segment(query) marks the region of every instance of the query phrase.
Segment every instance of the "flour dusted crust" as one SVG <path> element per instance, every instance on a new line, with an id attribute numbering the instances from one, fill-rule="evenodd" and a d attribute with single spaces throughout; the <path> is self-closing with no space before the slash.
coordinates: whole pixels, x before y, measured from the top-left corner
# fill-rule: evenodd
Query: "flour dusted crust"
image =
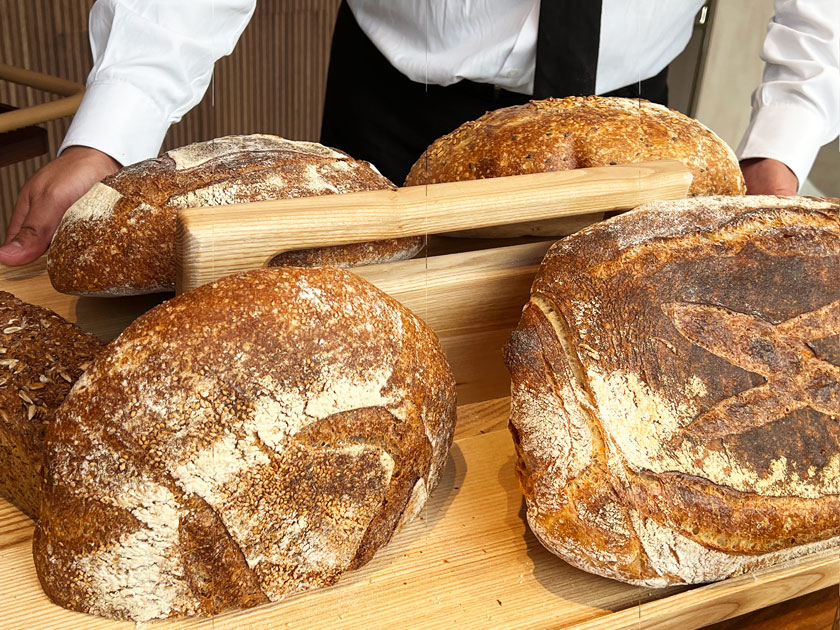
<path id="1" fill-rule="evenodd" d="M 270 260 L 267 266 L 271 267 L 284 266 L 297 266 L 301 267 L 328 266 L 339 268 L 351 268 L 363 264 L 357 261 L 371 261 L 370 265 L 398 261 L 406 259 L 406 244 L 408 240 L 414 242 L 414 238 L 410 237 L 407 239 L 403 238 L 326 247 L 287 251 L 277 255 Z M 420 237 L 416 242 L 419 248 L 411 250 L 411 257 L 419 252 L 425 241 L 425 237 Z"/>
<path id="2" fill-rule="evenodd" d="M 293 141 L 277 136 L 262 134 L 254 134 L 243 136 L 227 136 L 207 142 L 197 143 L 168 151 L 166 155 L 172 159 L 176 170 L 186 170 L 200 166 L 209 161 L 236 153 L 249 152 L 261 152 L 277 150 L 292 152 L 334 159 L 346 159 L 346 154 L 317 143 L 301 141 Z"/>
<path id="3" fill-rule="evenodd" d="M 216 613 L 231 607 L 247 607 L 334 582 L 344 572 L 365 564 L 394 531 L 417 513 L 437 483 L 453 437 L 455 406 L 454 380 L 435 334 L 400 304 L 357 276 L 335 269 L 272 268 L 232 276 L 166 302 L 139 318 L 96 360 L 69 395 L 48 435 L 49 461 L 44 505 L 34 544 L 35 565 L 46 594 L 62 606 L 112 618 L 136 620 Z"/>
<path id="4" fill-rule="evenodd" d="M 104 344 L 48 309 L 23 302 L 9 293 L 0 291 L 0 495 L 8 499 L 34 520 L 38 516 L 43 478 L 44 435 L 57 409 L 81 374 Z"/>
<path id="5" fill-rule="evenodd" d="M 511 426 L 519 456 L 518 472 L 527 503 L 529 524 L 544 545 L 574 565 L 605 576 L 648 586 L 704 582 L 840 545 L 840 243 L 840 208 L 835 200 L 768 197 L 699 197 L 682 201 L 652 203 L 571 236 L 549 249 L 532 288 L 531 298 L 505 351 L 512 378 Z"/>
<path id="6" fill-rule="evenodd" d="M 675 159 L 684 163 L 693 174 L 690 195 L 743 195 L 746 190 L 737 159 L 730 147 L 704 125 L 678 112 L 645 100 L 614 97 L 585 97 L 551 98 L 489 112 L 435 141 L 412 167 L 405 182 L 406 186 L 630 163 L 660 159 Z M 530 234 L 565 235 L 586 225 L 581 217 L 469 231 L 472 236 L 514 236 Z"/>
<path id="7" fill-rule="evenodd" d="M 54 287 L 63 293 L 108 296 L 130 295 L 174 290 L 175 278 L 174 250 L 177 209 L 380 189 L 394 186 L 369 163 L 352 159 L 344 153 L 316 143 L 295 141 L 268 135 L 229 136 L 172 150 L 157 158 L 130 165 L 99 183 L 68 209 L 54 237 L 48 255 L 48 271 Z M 347 267 L 410 258 L 422 249 L 423 237 L 408 237 L 346 247 L 335 247 L 321 255 L 324 250 L 312 249 L 297 257 L 309 265 L 336 264 Z"/>

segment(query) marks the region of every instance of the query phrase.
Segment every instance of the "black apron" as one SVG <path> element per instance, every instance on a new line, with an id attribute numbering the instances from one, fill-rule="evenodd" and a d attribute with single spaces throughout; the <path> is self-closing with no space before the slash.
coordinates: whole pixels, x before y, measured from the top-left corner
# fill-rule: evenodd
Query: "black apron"
<path id="1" fill-rule="evenodd" d="M 528 102 L 533 96 L 508 91 L 491 85 L 464 80 L 449 86 L 427 85 L 412 81 L 391 65 L 359 27 L 345 0 L 339 8 L 332 43 L 320 142 L 344 151 L 355 158 L 369 161 L 394 183 L 401 186 L 411 166 L 434 140 L 454 130 L 464 122 L 478 118 L 487 111 Z M 551 79 L 564 71 L 552 72 L 552 66 L 568 65 L 569 56 L 561 55 L 565 62 L 546 61 L 548 48 L 555 52 L 559 44 L 568 46 L 570 41 L 553 28 L 545 28 L 545 21 L 558 19 L 557 12 L 547 13 L 542 10 L 537 48 L 538 55 L 535 79 L 535 97 L 560 97 L 594 92 L 594 69 L 597 63 L 597 45 L 593 60 L 590 46 L 589 55 L 580 72 L 571 74 L 573 80 L 557 85 Z M 610 92 L 607 96 L 640 97 L 667 105 L 667 68 L 658 75 L 642 82 Z"/>

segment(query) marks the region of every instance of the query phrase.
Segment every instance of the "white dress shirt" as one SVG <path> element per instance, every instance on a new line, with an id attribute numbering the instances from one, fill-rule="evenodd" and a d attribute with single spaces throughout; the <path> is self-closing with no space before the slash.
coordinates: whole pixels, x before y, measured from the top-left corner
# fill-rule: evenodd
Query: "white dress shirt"
<path id="1" fill-rule="evenodd" d="M 98 148 L 125 165 L 157 155 L 167 129 L 199 101 L 209 85 L 214 61 L 230 53 L 253 13 L 256 0 L 97 0 L 90 13 L 90 34 L 94 66 L 88 78 L 87 92 L 61 147 L 83 145 Z M 413 81 L 444 85 L 467 79 L 527 94 L 532 92 L 540 0 L 477 0 L 458 2 L 439 0 L 348 0 L 359 25 L 394 66 Z M 773 157 L 786 163 L 803 183 L 821 146 L 839 134 L 840 119 L 840 3 L 836 0 L 776 0 L 776 16 L 770 24 L 762 55 L 767 64 L 763 81 L 754 94 L 752 120 L 738 151 L 739 157 Z M 656 75 L 682 51 L 691 36 L 693 20 L 704 0 L 603 0 L 596 93 L 604 93 Z"/>

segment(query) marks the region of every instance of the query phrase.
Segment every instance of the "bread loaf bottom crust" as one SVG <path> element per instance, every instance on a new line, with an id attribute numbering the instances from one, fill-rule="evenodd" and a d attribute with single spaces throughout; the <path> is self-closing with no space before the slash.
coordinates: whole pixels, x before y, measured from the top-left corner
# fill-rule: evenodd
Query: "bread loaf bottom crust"
<path id="1" fill-rule="evenodd" d="M 111 618 L 136 620 L 217 613 L 231 607 L 246 607 L 333 583 L 345 572 L 363 565 L 403 524 L 415 516 L 438 481 L 453 437 L 455 414 L 454 380 L 434 332 L 397 302 L 357 276 L 335 269 L 272 268 L 232 276 L 170 300 L 139 318 L 94 363 L 67 400 L 48 436 L 49 462 L 44 506 L 34 542 L 35 565 L 46 594 L 62 606 Z"/>
<path id="2" fill-rule="evenodd" d="M 505 350 L 512 377 L 511 428 L 519 455 L 518 474 L 528 507 L 528 522 L 543 544 L 573 565 L 604 576 L 647 586 L 708 582 L 836 546 L 840 543 L 840 439 L 835 422 L 840 413 L 840 284 L 840 209 L 836 202 L 798 198 L 715 198 L 649 204 L 557 243 L 546 256 L 521 319 Z"/>

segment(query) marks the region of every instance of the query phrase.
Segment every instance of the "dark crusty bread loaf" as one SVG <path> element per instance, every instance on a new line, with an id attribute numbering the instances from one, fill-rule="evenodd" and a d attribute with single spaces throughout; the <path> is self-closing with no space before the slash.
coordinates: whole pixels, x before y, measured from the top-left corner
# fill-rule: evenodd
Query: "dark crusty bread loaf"
<path id="1" fill-rule="evenodd" d="M 574 565 L 605 576 L 650 586 L 711 581 L 840 544 L 840 209 L 835 201 L 791 197 L 698 197 L 690 200 L 652 203 L 566 238 L 549 250 L 532 287 L 531 298 L 505 352 L 512 379 L 511 427 L 519 455 L 518 474 L 527 503 L 529 524 L 544 545 Z"/>
<path id="2" fill-rule="evenodd" d="M 35 564 L 46 594 L 61 606 L 114 618 L 138 620 L 218 612 L 230 607 L 247 607 L 334 582 L 344 571 L 364 565 L 401 525 L 415 516 L 437 483 L 451 443 L 455 416 L 455 383 L 435 333 L 399 303 L 355 275 L 331 268 L 307 269 L 287 267 L 259 270 L 229 277 L 168 301 L 135 321 L 85 373 L 66 400 L 47 436 L 49 454 L 45 498 L 34 543 Z"/>
<path id="3" fill-rule="evenodd" d="M 412 167 L 405 182 L 406 186 L 602 166 L 660 159 L 675 159 L 684 163 L 693 173 L 690 195 L 741 195 L 746 190 L 737 159 L 728 145 L 701 123 L 676 111 L 644 100 L 591 96 L 541 100 L 488 112 L 477 120 L 468 122 L 434 142 Z M 469 231 L 472 236 L 513 236 L 529 234 L 566 234 L 594 220 L 590 217 L 578 217 Z"/>
<path id="4" fill-rule="evenodd" d="M 0 495 L 8 499 L 34 520 L 38 516 L 43 478 L 44 433 L 54 414 L 74 383 L 104 344 L 48 309 L 26 303 L 7 292 L 0 293 Z"/>
<path id="5" fill-rule="evenodd" d="M 108 296 L 174 291 L 176 269 L 174 255 L 177 209 L 209 206 L 390 188 L 394 185 L 367 162 L 354 160 L 342 152 L 314 143 L 292 141 L 270 135 L 228 136 L 169 151 L 159 157 L 131 165 L 98 183 L 67 211 L 53 239 L 48 255 L 48 272 L 56 290 L 71 294 Z M 411 237 L 330 249 L 323 258 L 318 248 L 287 256 L 310 265 L 355 266 L 410 258 L 422 249 L 423 237 Z"/>

